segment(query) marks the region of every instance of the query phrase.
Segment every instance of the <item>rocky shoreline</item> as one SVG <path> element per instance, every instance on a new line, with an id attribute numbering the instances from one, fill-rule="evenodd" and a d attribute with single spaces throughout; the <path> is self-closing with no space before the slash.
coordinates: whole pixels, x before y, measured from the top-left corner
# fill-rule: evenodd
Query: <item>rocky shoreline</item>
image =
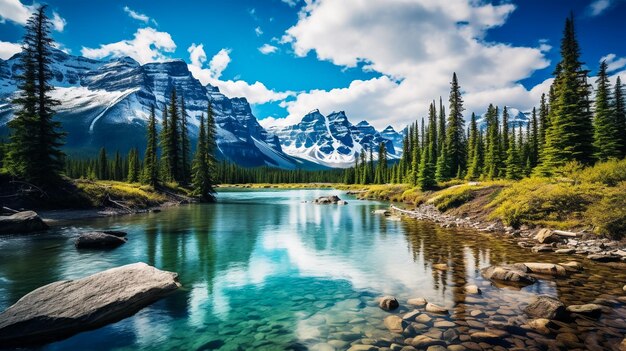
<path id="1" fill-rule="evenodd" d="M 434 206 L 429 204 L 422 204 L 414 210 L 408 210 L 400 208 L 392 204 L 390 208 L 390 212 L 420 220 L 430 221 L 444 228 L 469 228 L 498 235 L 502 235 L 515 240 L 520 247 L 537 253 L 544 252 L 553 252 L 558 254 L 582 256 L 598 262 L 617 262 L 626 265 L 626 242 L 599 237 L 593 233 L 583 232 L 573 232 L 557 230 L 552 230 L 548 228 L 531 228 L 525 225 L 518 229 L 505 226 L 499 221 L 484 221 L 473 219 L 469 217 L 462 218 L 442 213 Z"/>

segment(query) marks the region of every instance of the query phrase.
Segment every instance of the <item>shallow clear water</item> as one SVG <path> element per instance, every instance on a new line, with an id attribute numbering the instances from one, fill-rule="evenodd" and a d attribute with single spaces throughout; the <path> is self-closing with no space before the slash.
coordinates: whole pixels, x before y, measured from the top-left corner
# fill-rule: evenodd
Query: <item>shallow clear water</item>
<path id="1" fill-rule="evenodd" d="M 451 309 L 453 315 L 445 318 L 457 322 L 459 333 L 469 332 L 478 325 L 467 326 L 467 321 L 524 319 L 520 310 L 534 295 L 541 293 L 560 297 L 566 304 L 588 303 L 599 297 L 612 298 L 622 295 L 621 288 L 626 281 L 625 270 L 584 261 L 586 271 L 566 279 L 544 280 L 520 290 L 497 288 L 482 279 L 478 269 L 494 263 L 540 261 L 559 262 L 567 259 L 553 254 L 532 254 L 503 239 L 470 231 L 442 229 L 431 224 L 408 219 L 398 220 L 371 214 L 374 209 L 388 207 L 385 203 L 357 200 L 333 190 L 221 191 L 217 204 L 181 206 L 158 213 L 78 221 L 54 229 L 47 233 L 22 237 L 0 238 L 0 309 L 4 309 L 35 288 L 58 280 L 79 278 L 105 269 L 136 262 L 145 262 L 160 269 L 178 272 L 183 288 L 132 316 L 116 323 L 40 347 L 46 350 L 125 350 L 138 349 L 187 350 L 310 349 L 348 348 L 349 344 L 363 338 L 388 340 L 393 337 L 382 324 L 388 314 L 376 306 L 375 298 L 388 293 L 396 296 L 401 304 L 400 313 L 410 309 L 405 303 L 408 298 L 422 297 Z M 624 305 L 619 303 L 600 319 L 569 324 L 583 346 L 590 334 L 598 339 L 598 344 L 607 349 L 622 339 L 626 328 L 622 323 L 626 315 Z M 128 243 L 112 251 L 76 251 L 72 242 L 79 233 L 92 229 L 120 229 L 128 232 Z M 303 202 L 325 194 L 338 194 L 349 201 L 348 206 L 318 205 Z M 480 298 L 465 296 L 463 285 L 476 283 L 484 292 Z M 485 320 L 468 317 L 471 309 L 486 311 Z M 449 263 L 450 270 L 443 272 L 431 269 L 433 263 Z M 524 342 L 533 335 L 518 337 Z"/>

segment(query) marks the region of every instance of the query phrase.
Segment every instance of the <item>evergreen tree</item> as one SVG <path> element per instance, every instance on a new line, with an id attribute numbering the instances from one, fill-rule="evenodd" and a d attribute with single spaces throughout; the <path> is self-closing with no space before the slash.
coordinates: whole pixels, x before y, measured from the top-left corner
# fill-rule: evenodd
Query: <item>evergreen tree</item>
<path id="1" fill-rule="evenodd" d="M 509 141 L 509 147 L 507 151 L 506 168 L 506 178 L 512 180 L 516 180 L 522 178 L 522 169 L 520 159 L 519 151 L 516 146 L 515 139 L 515 130 L 514 127 L 511 131 L 511 138 Z"/>
<path id="2" fill-rule="evenodd" d="M 549 127 L 549 121 L 548 117 L 549 115 L 548 106 L 546 100 L 545 93 L 543 93 L 541 97 L 540 107 L 539 114 L 539 125 L 538 142 L 541 149 L 545 143 L 545 139 L 546 131 Z M 540 148 L 539 151 L 540 154 Z"/>
<path id="3" fill-rule="evenodd" d="M 442 170 L 449 173 L 442 174 L 443 179 L 451 177 L 450 171 L 455 171 L 459 168 L 461 173 L 465 170 L 466 153 L 464 139 L 464 121 L 462 113 L 464 109 L 461 93 L 456 74 L 455 72 L 452 77 L 450 96 L 449 100 L 450 106 L 446 134 L 445 153 L 442 150 L 441 154 L 445 154 L 447 161 L 445 171 L 442 167 Z"/>
<path id="4" fill-rule="evenodd" d="M 446 117 L 441 96 L 440 95 L 439 108 L 438 131 L 436 137 L 436 147 L 437 155 L 439 156 L 443 149 L 443 145 L 446 141 Z M 433 101 L 432 108 L 436 110 L 435 106 L 435 102 Z"/>
<path id="5" fill-rule="evenodd" d="M 580 60 L 580 50 L 575 33 L 573 15 L 566 19 L 564 34 L 561 44 L 561 59 L 555 71 L 555 79 L 552 85 L 552 94 L 549 114 L 550 126 L 546 132 L 546 140 L 541 157 L 541 165 L 535 169 L 539 175 L 550 175 L 558 167 L 569 161 L 578 161 L 584 164 L 590 164 L 593 160 L 593 129 L 591 117 L 589 97 L 589 85 L 586 80 L 588 72 L 583 68 L 583 64 Z"/>
<path id="6" fill-rule="evenodd" d="M 502 114 L 502 124 L 500 136 L 499 140 L 500 144 L 500 149 L 501 153 L 500 160 L 506 160 L 508 156 L 509 144 L 509 133 L 510 127 L 508 121 L 509 117 L 508 110 L 507 106 L 504 106 Z M 506 162 L 501 164 L 502 169 L 499 172 L 501 176 L 506 175 L 506 166 L 507 168 Z"/>
<path id="7" fill-rule="evenodd" d="M 617 76 L 614 91 L 613 102 L 614 100 L 613 106 L 615 122 L 617 129 L 619 133 L 619 138 L 621 146 L 621 157 L 626 157 L 626 103 L 624 99 L 624 94 L 622 85 L 621 80 L 619 76 Z"/>
<path id="8" fill-rule="evenodd" d="M 436 163 L 436 167 L 435 178 L 438 182 L 442 182 L 446 181 L 450 179 L 451 169 L 450 170 L 451 164 L 449 161 L 449 155 L 447 149 L 447 143 L 444 143 L 441 151 L 437 159 Z"/>
<path id="9" fill-rule="evenodd" d="M 206 132 L 207 144 L 206 142 L 207 150 L 207 162 L 209 170 L 209 182 L 210 188 L 207 193 L 213 195 L 204 199 L 210 201 L 215 201 L 215 186 L 218 182 L 216 177 L 217 171 L 217 160 L 216 156 L 218 151 L 217 140 L 217 129 L 211 101 L 209 101 L 207 109 Z"/>
<path id="10" fill-rule="evenodd" d="M 359 174 L 360 172 L 360 179 L 359 184 L 368 184 L 368 174 L 367 167 L 368 169 L 366 158 L 366 150 L 363 150 L 360 155 L 361 160 L 360 165 L 361 163 Z"/>
<path id="11" fill-rule="evenodd" d="M 45 14 L 46 6 L 39 6 L 27 21 L 20 60 L 20 68 L 22 73 L 17 76 L 18 84 L 18 97 L 12 101 L 18 107 L 15 113 L 15 118 L 9 123 L 11 144 L 9 148 L 9 169 L 12 174 L 24 180 L 39 184 L 51 184 L 59 180 L 64 167 L 64 153 L 60 150 L 64 133 L 59 130 L 61 126 L 60 122 L 53 120 L 54 114 L 53 106 L 59 105 L 59 101 L 53 99 L 50 94 L 54 88 L 49 82 L 53 75 L 52 71 L 49 66 L 53 41 L 50 35 L 51 22 Z"/>
<path id="12" fill-rule="evenodd" d="M 130 183 L 134 183 L 139 181 L 140 169 L 140 163 L 138 155 L 138 150 L 134 148 L 129 150 L 128 159 L 128 170 L 127 181 Z"/>
<path id="13" fill-rule="evenodd" d="M 164 181 L 172 181 L 172 176 L 170 172 L 171 167 L 170 166 L 169 145 L 168 147 L 169 141 L 168 137 L 169 135 L 169 120 L 167 112 L 167 107 L 164 105 L 162 115 L 162 126 L 160 134 L 160 140 L 161 152 L 160 161 L 159 168 L 160 166 L 161 179 Z"/>
<path id="14" fill-rule="evenodd" d="M 144 165 L 142 177 L 142 182 L 152 186 L 156 186 L 158 182 L 158 175 L 157 142 L 156 121 L 154 105 L 152 105 L 147 131 L 147 143 L 144 160 Z"/>
<path id="15" fill-rule="evenodd" d="M 169 119 L 167 127 L 166 145 L 169 165 L 169 174 L 172 179 L 177 182 L 183 182 L 184 180 L 182 176 L 182 164 L 180 154 L 180 117 L 178 107 L 178 102 L 176 90 L 174 86 L 171 92 L 169 109 L 168 112 Z"/>
<path id="16" fill-rule="evenodd" d="M 109 179 L 108 170 L 108 164 L 106 150 L 103 146 L 99 152 L 98 159 L 97 157 L 96 164 L 96 171 L 95 169 L 97 179 L 104 180 Z"/>
<path id="17" fill-rule="evenodd" d="M 190 164 L 190 143 L 188 135 L 188 130 L 187 115 L 184 96 L 181 96 L 180 117 L 181 125 L 180 134 L 181 148 L 180 146 L 181 154 L 181 182 L 185 184 L 189 183 L 191 175 Z"/>
<path id="18" fill-rule="evenodd" d="M 420 149 L 418 143 L 415 143 L 415 144 L 412 149 L 412 159 L 411 172 L 410 181 L 412 186 L 416 186 L 417 184 L 418 177 L 419 173 L 420 155 Z"/>
<path id="19" fill-rule="evenodd" d="M 352 184 L 359 184 L 360 182 L 360 175 L 359 170 L 360 172 L 359 161 L 359 154 L 357 153 L 355 153 L 355 158 L 354 175 L 354 179 L 352 180 Z"/>
<path id="20" fill-rule="evenodd" d="M 375 184 L 385 184 L 387 180 L 386 178 L 387 172 L 387 154 L 385 142 L 381 142 L 379 146 L 378 155 L 378 161 L 376 171 L 376 179 Z"/>
<path id="21" fill-rule="evenodd" d="M 418 186 L 423 190 L 431 189 L 436 185 L 435 176 L 435 163 L 437 156 L 436 146 L 437 138 L 436 115 L 434 105 L 434 101 L 431 105 L 429 116 L 428 131 L 425 138 L 425 145 L 422 150 L 422 154 L 420 162 L 418 177 Z"/>
<path id="22" fill-rule="evenodd" d="M 483 172 L 487 179 L 496 179 L 499 175 L 499 170 L 501 162 L 500 159 L 500 150 L 498 118 L 497 108 L 490 104 L 486 114 L 487 131 L 486 138 L 486 147 Z"/>
<path id="23" fill-rule="evenodd" d="M 204 118 L 204 114 L 200 118 L 200 122 L 198 140 L 195 154 L 192 166 L 192 182 L 194 195 L 204 199 L 212 199 L 214 198 L 210 173 L 208 148 L 207 144 L 208 140 L 205 127 Z"/>
<path id="24" fill-rule="evenodd" d="M 115 157 L 113 165 L 112 176 L 113 179 L 117 181 L 122 181 L 124 178 L 123 172 L 122 159 L 120 154 L 119 151 L 116 151 Z"/>
<path id="25" fill-rule="evenodd" d="M 540 140 L 539 133 L 539 128 L 536 110 L 533 106 L 529 130 L 527 137 L 528 151 L 528 157 L 531 169 L 537 166 L 539 159 L 539 144 Z"/>
<path id="26" fill-rule="evenodd" d="M 611 102 L 609 80 L 607 74 L 607 65 L 606 61 L 602 61 L 600 67 L 597 80 L 596 81 L 597 85 L 595 103 L 594 134 L 594 139 L 595 157 L 600 161 L 605 161 L 612 158 L 617 158 L 621 156 L 620 136 L 618 133 L 614 111 Z"/>
<path id="27" fill-rule="evenodd" d="M 479 138 L 479 134 L 476 121 L 476 117 L 474 113 L 472 113 L 470 125 L 470 129 L 468 141 L 468 170 L 466 175 L 466 179 L 471 180 L 475 180 L 480 177 L 481 169 L 480 171 L 481 164 L 480 160 L 477 160 L 477 158 L 481 157 L 480 152 Z"/>

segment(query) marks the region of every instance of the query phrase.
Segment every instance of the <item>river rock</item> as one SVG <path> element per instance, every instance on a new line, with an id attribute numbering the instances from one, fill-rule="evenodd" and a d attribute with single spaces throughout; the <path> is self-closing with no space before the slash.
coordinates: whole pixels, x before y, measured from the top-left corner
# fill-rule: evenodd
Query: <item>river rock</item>
<path id="1" fill-rule="evenodd" d="M 338 204 L 339 200 L 340 202 L 341 200 L 338 196 L 334 195 L 329 195 L 331 196 L 323 196 L 319 197 L 313 201 L 313 203 L 318 204 Z"/>
<path id="2" fill-rule="evenodd" d="M 344 200 L 340 200 L 336 203 L 339 205 L 347 205 L 348 203 L 348 202 Z"/>
<path id="3" fill-rule="evenodd" d="M 384 324 L 387 329 L 393 333 L 395 333 L 400 334 L 408 324 L 408 323 L 398 316 L 394 315 L 389 315 L 391 316 L 387 316 L 384 320 Z"/>
<path id="4" fill-rule="evenodd" d="M 427 303 L 425 308 L 426 312 L 442 314 L 448 314 L 448 310 L 445 308 L 431 303 Z"/>
<path id="5" fill-rule="evenodd" d="M 526 314 L 533 318 L 558 319 L 562 319 L 566 314 L 566 309 L 563 303 L 557 299 L 546 295 L 541 295 L 534 298 L 534 300 L 523 310 Z"/>
<path id="6" fill-rule="evenodd" d="M 485 268 L 480 271 L 483 277 L 490 280 L 494 280 L 502 282 L 510 282 L 520 284 L 526 284 L 526 285 L 535 283 L 536 279 L 528 274 L 528 267 L 522 264 L 512 264 L 514 265 L 491 266 Z"/>
<path id="7" fill-rule="evenodd" d="M 424 298 L 420 297 L 418 298 L 413 298 L 408 300 L 407 303 L 410 305 L 417 306 L 419 307 L 424 306 L 427 304 L 427 300 Z M 626 289 L 625 290 L 626 292 Z"/>
<path id="8" fill-rule="evenodd" d="M 626 292 L 626 285 L 623 286 L 623 291 Z"/>
<path id="9" fill-rule="evenodd" d="M 180 287 L 176 273 L 159 270 L 144 263 L 136 263 L 110 269 L 78 280 L 59 281 L 41 287 L 24 296 L 0 315 L 0 345 L 15 345 L 32 344 L 62 338 L 86 330 L 96 328 L 129 316 L 146 306 Z"/>
<path id="10" fill-rule="evenodd" d="M 544 244 L 540 245 L 534 246 L 531 248 L 532 251 L 536 253 L 545 252 L 552 252 L 554 251 L 554 247 L 548 244 Z"/>
<path id="11" fill-rule="evenodd" d="M 563 267 L 557 264 L 549 263 L 523 263 L 530 271 L 532 273 L 548 275 L 563 277 L 563 276 L 567 276 L 567 270 Z"/>
<path id="12" fill-rule="evenodd" d="M 119 246 L 127 242 L 126 238 L 104 232 L 88 232 L 82 234 L 76 239 L 75 244 L 76 248 L 81 249 L 103 249 L 114 248 Z"/>
<path id="13" fill-rule="evenodd" d="M 567 312 L 581 314 L 592 316 L 598 316 L 600 315 L 602 311 L 602 307 L 600 305 L 594 304 L 585 304 L 581 305 L 571 305 L 566 308 Z"/>
<path id="14" fill-rule="evenodd" d="M 431 338 L 431 337 L 423 335 L 419 335 L 417 336 L 411 340 L 410 345 L 418 349 L 425 349 L 429 347 L 429 346 L 433 346 L 437 345 L 444 346 L 446 345 L 444 341 Z"/>
<path id="15" fill-rule="evenodd" d="M 528 327 L 533 330 L 545 335 L 550 334 L 551 331 L 550 331 L 549 327 L 553 326 L 553 324 L 549 319 L 541 318 L 537 318 L 539 319 L 534 319 L 529 321 L 527 324 Z"/>
<path id="16" fill-rule="evenodd" d="M 560 254 L 572 254 L 576 252 L 576 249 L 570 248 L 565 248 L 563 249 L 559 249 L 555 250 L 555 253 Z"/>
<path id="17" fill-rule="evenodd" d="M 379 298 L 379 307 L 385 311 L 389 311 L 397 309 L 399 306 L 399 304 L 396 298 L 392 296 L 386 296 Z"/>
<path id="18" fill-rule="evenodd" d="M 48 227 L 38 215 L 35 211 L 23 211 L 7 216 L 0 216 L 0 234 L 16 234 L 33 232 L 47 229 Z"/>
<path id="19" fill-rule="evenodd" d="M 587 256 L 588 259 L 593 260 L 599 262 L 613 262 L 620 261 L 620 257 L 616 255 L 606 254 L 591 254 Z"/>
<path id="20" fill-rule="evenodd" d="M 481 294 L 482 292 L 478 286 L 476 285 L 469 285 L 465 286 L 464 290 L 466 294 Z"/>
<path id="21" fill-rule="evenodd" d="M 559 265 L 560 265 L 566 269 L 566 270 L 574 272 L 582 271 L 584 267 L 583 266 L 580 262 L 574 261 L 569 261 L 571 262 L 559 263 Z"/>
<path id="22" fill-rule="evenodd" d="M 356 344 L 358 345 L 353 345 L 347 350 L 350 351 L 375 351 L 379 350 L 379 348 L 375 346 L 371 345 L 362 345 Z"/>
<path id="23" fill-rule="evenodd" d="M 535 240 L 542 244 L 547 244 L 561 241 L 561 238 L 551 230 L 546 228 L 542 228 L 535 236 Z"/>
<path id="24" fill-rule="evenodd" d="M 123 231 L 111 230 L 103 230 L 99 232 L 101 232 L 106 234 L 113 235 L 119 237 L 126 237 L 127 235 L 127 233 Z"/>

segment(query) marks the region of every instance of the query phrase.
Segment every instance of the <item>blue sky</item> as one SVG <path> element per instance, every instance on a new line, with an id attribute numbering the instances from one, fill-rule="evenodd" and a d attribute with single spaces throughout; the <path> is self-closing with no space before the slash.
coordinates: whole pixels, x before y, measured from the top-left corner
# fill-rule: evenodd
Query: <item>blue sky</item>
<path id="1" fill-rule="evenodd" d="M 105 59 L 116 56 L 128 55 L 141 62 L 178 58 L 186 60 L 195 76 L 203 82 L 219 86 L 227 96 L 246 96 L 252 104 L 255 113 L 265 125 L 297 122 L 302 115 L 315 107 L 327 114 L 334 110 L 345 110 L 353 123 L 365 118 L 380 128 L 388 124 L 398 127 L 426 114 L 429 101 L 442 95 L 446 97 L 452 71 L 458 72 L 468 112 L 482 113 L 489 103 L 504 104 L 526 110 L 537 104 L 539 96 L 549 85 L 552 70 L 559 58 L 558 49 L 565 16 L 574 11 L 584 61 L 594 73 L 601 58 L 609 56 L 613 75 L 624 75 L 626 48 L 622 36 L 626 31 L 626 0 L 537 0 L 481 2 L 467 0 L 361 1 L 353 0 L 175 1 L 94 1 L 48 0 L 50 16 L 55 16 L 53 37 L 63 48 L 73 54 Z M 14 52 L 22 34 L 22 25 L 33 3 L 29 0 L 0 0 L 0 57 L 6 58 Z"/>

